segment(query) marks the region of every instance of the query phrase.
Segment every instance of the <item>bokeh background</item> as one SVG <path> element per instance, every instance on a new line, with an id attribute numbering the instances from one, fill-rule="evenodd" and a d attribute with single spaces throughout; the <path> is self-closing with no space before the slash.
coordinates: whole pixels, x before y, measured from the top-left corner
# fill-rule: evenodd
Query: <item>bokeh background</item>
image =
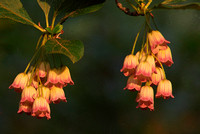
<path id="1" fill-rule="evenodd" d="M 17 114 L 19 100 L 21 95 L 8 88 L 18 73 L 23 72 L 32 56 L 40 33 L 37 29 L 8 20 L 4 19 L 0 19 L 0 134 L 9 134 L 13 133 L 20 134 L 60 133 L 75 134 L 131 134 L 135 133 L 140 134 L 200 134 L 200 40 L 200 11 L 192 10 L 157 10 L 153 11 L 156 22 L 160 30 L 167 40 L 171 41 L 170 47 L 172 52 L 174 63 L 170 68 L 165 66 L 168 79 L 172 81 L 174 99 L 165 100 L 163 99 L 155 99 L 155 111 L 153 112 L 136 109 L 137 104 L 135 101 L 136 93 L 122 90 L 126 84 L 127 79 L 120 71 L 123 64 L 124 57 L 131 52 L 133 42 L 138 30 L 143 23 L 144 17 L 135 17 L 127 16 L 116 7 L 114 0 L 107 0 L 103 8 L 97 12 L 70 19 L 65 22 L 64 27 L 65 32 L 61 37 L 65 39 L 79 39 L 83 41 L 85 46 L 85 53 L 83 58 L 74 65 L 66 58 L 67 64 L 70 69 L 72 78 L 75 83 L 75 86 L 68 86 L 64 89 L 68 101 L 67 103 L 51 104 L 51 120 L 33 118 L 24 114 Z M 36 1 L 28 1 L 22 0 L 24 6 L 35 23 L 41 22 L 44 27 L 44 16 Z M 137 44 L 136 50 L 140 49 L 140 43 Z"/>

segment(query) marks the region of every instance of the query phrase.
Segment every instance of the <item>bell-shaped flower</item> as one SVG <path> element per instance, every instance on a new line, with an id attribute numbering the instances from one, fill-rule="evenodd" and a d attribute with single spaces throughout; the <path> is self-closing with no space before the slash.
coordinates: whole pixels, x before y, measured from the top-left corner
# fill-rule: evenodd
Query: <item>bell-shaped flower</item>
<path id="1" fill-rule="evenodd" d="M 127 89 L 133 91 L 140 91 L 142 83 L 137 79 L 134 78 L 134 75 L 131 75 L 128 79 L 126 87 L 125 86 L 124 90 Z"/>
<path id="2" fill-rule="evenodd" d="M 136 108 L 146 109 L 149 108 L 152 112 L 154 109 L 154 95 L 153 88 L 150 86 L 143 86 L 137 96 L 136 101 L 138 102 L 138 106 Z"/>
<path id="3" fill-rule="evenodd" d="M 60 102 L 61 101 L 67 102 L 64 91 L 62 88 L 57 87 L 53 86 L 50 91 L 51 92 L 50 95 L 50 101 L 56 104 Z"/>
<path id="4" fill-rule="evenodd" d="M 172 56 L 171 51 L 169 47 L 166 47 L 168 48 L 164 50 L 160 50 L 157 54 L 156 57 L 157 55 L 157 57 L 160 61 L 161 62 L 168 66 L 170 66 L 174 63 L 172 59 Z"/>
<path id="5" fill-rule="evenodd" d="M 151 79 L 152 77 L 152 82 L 155 86 L 156 85 L 162 80 L 164 76 L 163 75 L 164 72 L 163 71 L 160 67 L 156 67 L 156 73 L 153 73 Z"/>
<path id="6" fill-rule="evenodd" d="M 147 61 L 150 65 L 152 69 L 152 72 L 156 72 L 155 60 L 153 56 L 152 55 L 148 55 L 146 61 L 147 59 Z"/>
<path id="7" fill-rule="evenodd" d="M 28 103 L 20 103 L 19 105 L 19 109 L 17 113 L 19 114 L 24 112 L 28 114 L 31 114 L 32 108 L 32 104 Z"/>
<path id="8" fill-rule="evenodd" d="M 143 52 L 138 51 L 136 54 L 136 58 L 137 57 L 139 62 L 140 62 L 145 60 L 144 56 L 145 58 L 146 56 L 145 52 L 141 51 Z"/>
<path id="9" fill-rule="evenodd" d="M 152 70 L 152 68 L 150 64 L 148 64 L 150 63 L 146 61 L 142 61 L 142 63 L 141 61 L 137 67 L 136 71 L 136 75 L 137 79 L 141 81 L 142 82 L 146 82 L 147 80 L 151 80 Z"/>
<path id="10" fill-rule="evenodd" d="M 169 42 L 170 44 L 170 42 L 166 40 L 160 32 L 156 30 L 154 30 L 149 33 L 147 35 L 151 49 L 151 50 L 156 48 L 158 45 L 162 46 L 166 46 Z"/>
<path id="11" fill-rule="evenodd" d="M 21 73 L 19 74 L 18 74 L 14 80 L 14 81 L 9 87 L 9 89 L 13 89 L 14 88 L 16 92 L 20 92 L 27 86 L 28 76 L 26 73 Z"/>
<path id="12" fill-rule="evenodd" d="M 39 77 L 43 78 L 46 77 L 48 72 L 49 72 L 50 68 L 50 64 L 47 62 L 42 62 L 38 65 L 40 66 L 36 69 L 36 74 L 40 76 Z"/>
<path id="13" fill-rule="evenodd" d="M 37 97 L 39 98 L 36 98 L 33 104 L 32 110 L 32 114 L 30 115 L 35 116 L 38 118 L 41 118 L 46 117 L 48 119 L 52 118 L 50 116 L 50 107 L 48 103 L 45 98 L 41 97 Z"/>
<path id="14" fill-rule="evenodd" d="M 47 102 L 50 103 L 50 89 L 47 87 L 40 85 L 37 90 L 37 96 L 40 96 L 46 99 Z"/>
<path id="15" fill-rule="evenodd" d="M 135 73 L 135 70 L 139 62 L 138 63 L 138 59 L 137 56 L 131 54 L 129 55 L 128 55 L 125 57 L 122 69 L 120 71 L 124 73 L 125 76 L 128 76 Z"/>
<path id="16" fill-rule="evenodd" d="M 166 79 L 162 80 L 161 80 L 158 85 L 157 90 L 157 92 L 155 96 L 157 97 L 155 98 L 164 97 L 162 98 L 167 99 L 171 97 L 171 98 L 175 98 L 174 97 L 172 94 L 172 85 L 170 81 Z"/>
<path id="17" fill-rule="evenodd" d="M 48 74 L 46 83 L 44 85 L 48 87 L 52 87 L 51 86 L 58 83 L 60 79 L 59 76 L 60 73 L 58 69 L 54 68 L 55 69 L 50 70 Z"/>
<path id="18" fill-rule="evenodd" d="M 33 103 L 36 96 L 36 89 L 35 88 L 31 86 L 26 86 L 28 87 L 25 87 L 23 91 L 22 91 L 20 103 L 28 103 L 32 104 Z"/>
<path id="19" fill-rule="evenodd" d="M 60 83 L 65 86 L 68 84 L 73 85 L 74 83 L 71 78 L 70 72 L 67 66 L 63 66 L 60 70 L 59 77 L 60 81 L 59 79 L 59 83 Z"/>

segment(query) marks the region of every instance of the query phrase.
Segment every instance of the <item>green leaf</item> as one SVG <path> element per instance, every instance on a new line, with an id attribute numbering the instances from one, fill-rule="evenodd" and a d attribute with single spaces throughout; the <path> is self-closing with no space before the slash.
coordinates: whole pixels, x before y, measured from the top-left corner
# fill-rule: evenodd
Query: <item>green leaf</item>
<path id="1" fill-rule="evenodd" d="M 37 1 L 39 5 L 43 11 L 46 17 L 48 17 L 50 9 L 50 4 L 47 2 L 50 0 L 37 0 Z"/>
<path id="2" fill-rule="evenodd" d="M 193 9 L 200 10 L 200 3 L 196 2 L 192 2 L 188 0 L 166 0 L 161 3 L 153 7 L 153 9 Z"/>
<path id="3" fill-rule="evenodd" d="M 36 25 L 29 16 L 25 9 L 23 7 L 22 2 L 21 4 L 20 0 L 0 0 L 0 18 L 6 18 L 11 19 L 13 20 L 21 23 L 35 26 Z"/>
<path id="4" fill-rule="evenodd" d="M 54 28 L 52 32 L 54 33 L 52 34 L 56 34 L 60 32 L 61 32 L 62 28 L 63 30 L 63 25 L 57 24 Z"/>
<path id="5" fill-rule="evenodd" d="M 45 47 L 44 45 L 47 54 L 52 54 L 54 53 L 63 54 L 69 57 L 73 63 L 77 62 L 78 61 L 83 57 L 84 51 L 84 46 L 82 42 L 78 40 L 73 40 L 69 41 L 71 40 L 54 39 L 51 39 L 46 42 Z"/>
<path id="6" fill-rule="evenodd" d="M 51 2 L 55 5 L 53 6 L 57 6 L 55 8 L 56 11 L 57 9 L 58 13 L 63 13 L 65 14 L 73 11 L 77 11 L 76 10 L 85 8 L 95 5 L 101 4 L 105 2 L 105 0 L 52 0 L 55 2 Z"/>
<path id="7" fill-rule="evenodd" d="M 187 0 L 164 0 L 161 4 L 167 5 L 168 4 L 174 4 L 180 2 L 185 2 Z"/>
<path id="8" fill-rule="evenodd" d="M 68 17 L 76 17 L 77 16 L 86 14 L 94 12 L 102 8 L 104 4 L 100 3 L 102 4 L 93 5 L 85 8 L 75 10 L 75 13 Z"/>
<path id="9" fill-rule="evenodd" d="M 53 32 L 50 27 L 48 27 L 44 29 L 46 30 L 50 33 L 53 34 Z"/>

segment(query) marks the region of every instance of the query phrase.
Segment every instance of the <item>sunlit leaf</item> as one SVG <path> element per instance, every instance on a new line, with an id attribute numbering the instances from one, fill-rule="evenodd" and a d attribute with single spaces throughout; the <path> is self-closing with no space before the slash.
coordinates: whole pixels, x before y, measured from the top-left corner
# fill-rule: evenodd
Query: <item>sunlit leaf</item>
<path id="1" fill-rule="evenodd" d="M 193 9 L 200 10 L 200 3 L 196 2 L 193 2 L 189 0 L 164 0 L 163 2 L 153 7 L 154 9 L 158 8 L 156 9 Z"/>
<path id="2" fill-rule="evenodd" d="M 35 26 L 36 25 L 29 16 L 25 9 L 23 7 L 22 2 L 21 4 L 20 0 L 0 0 L 0 18 L 6 18 L 11 19 L 13 20 L 21 23 Z"/>
<path id="3" fill-rule="evenodd" d="M 72 62 L 74 63 L 81 59 L 83 57 L 84 51 L 84 46 L 82 42 L 78 40 L 69 40 L 55 39 L 51 39 L 47 41 L 45 45 L 45 49 L 47 54 L 55 54 L 53 53 L 63 54 L 69 57 Z"/>
<path id="4" fill-rule="evenodd" d="M 57 34 L 57 33 L 61 32 L 62 28 L 63 30 L 63 25 L 62 25 L 59 24 L 55 26 L 52 32 L 54 33 L 52 34 Z"/>
<path id="5" fill-rule="evenodd" d="M 37 0 L 37 1 L 39 5 L 43 11 L 46 17 L 47 16 L 49 15 L 50 7 L 50 3 L 49 5 L 48 0 Z"/>

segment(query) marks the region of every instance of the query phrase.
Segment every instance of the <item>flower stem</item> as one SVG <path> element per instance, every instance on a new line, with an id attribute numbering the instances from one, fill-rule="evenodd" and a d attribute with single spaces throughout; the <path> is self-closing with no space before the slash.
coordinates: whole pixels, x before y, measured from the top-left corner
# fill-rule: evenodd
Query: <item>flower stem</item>
<path id="1" fill-rule="evenodd" d="M 131 54 L 133 55 L 134 53 L 135 47 L 140 33 L 139 31 L 136 36 L 132 50 Z"/>
<path id="2" fill-rule="evenodd" d="M 24 72 L 25 73 L 26 73 L 28 69 L 30 66 L 30 65 L 35 58 L 39 51 L 41 47 L 40 48 L 36 50 L 33 56 L 27 66 Z"/>

